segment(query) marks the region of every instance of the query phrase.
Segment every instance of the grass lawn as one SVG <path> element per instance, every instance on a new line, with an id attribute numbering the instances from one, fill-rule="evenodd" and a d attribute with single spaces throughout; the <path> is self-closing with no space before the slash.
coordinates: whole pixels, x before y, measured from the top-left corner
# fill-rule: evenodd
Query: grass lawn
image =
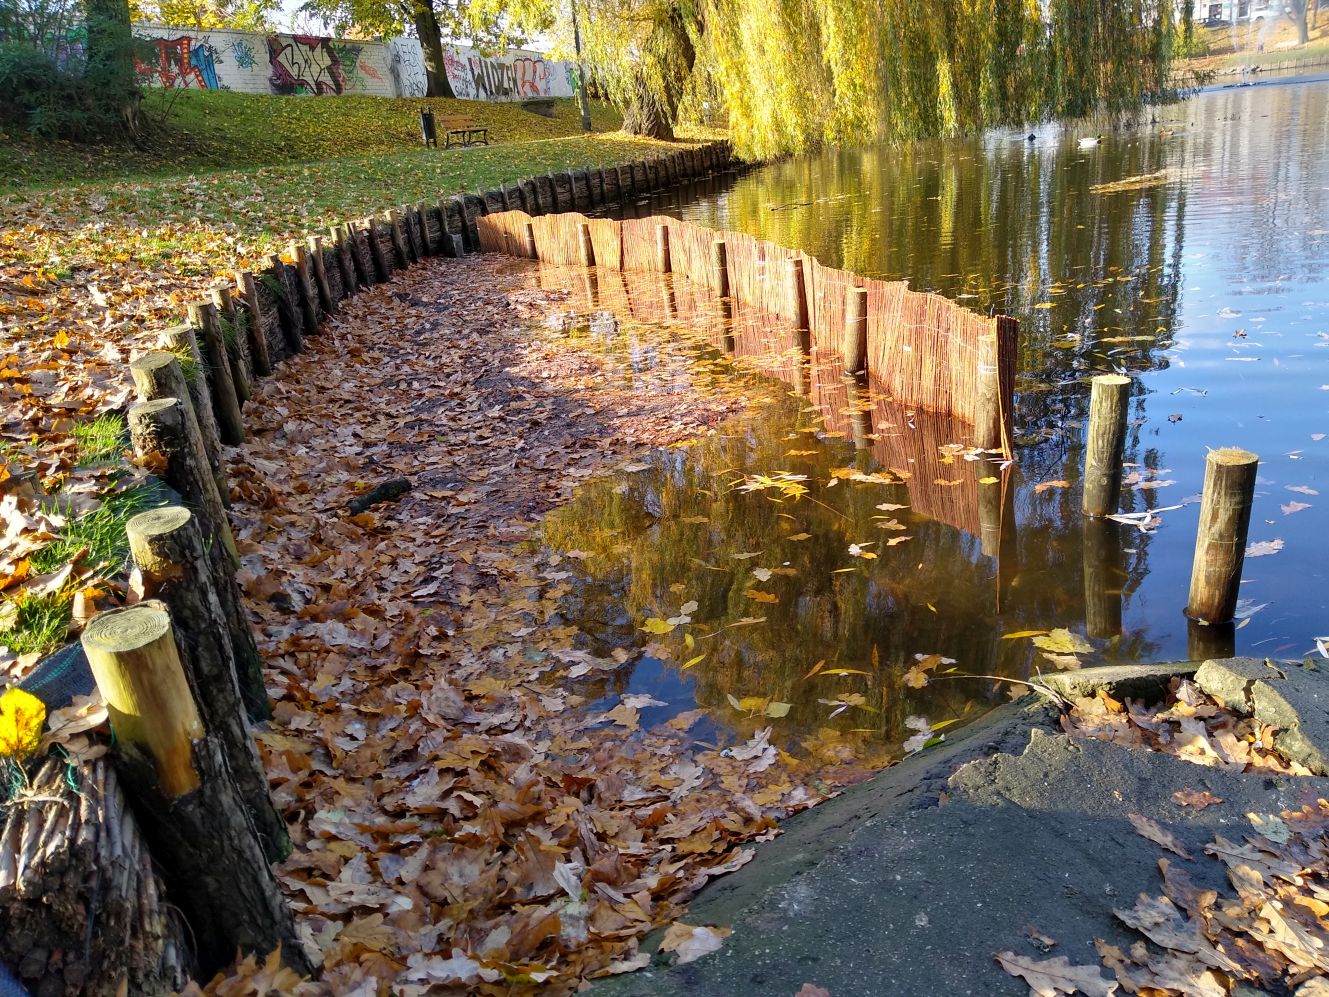
<path id="1" fill-rule="evenodd" d="M 114 453 L 122 444 L 113 424 L 96 419 L 124 407 L 129 397 L 128 360 L 138 351 L 156 346 L 158 331 L 183 319 L 187 305 L 239 268 L 260 268 L 265 255 L 280 251 L 289 240 L 398 204 L 430 201 L 545 172 L 612 164 L 663 154 L 671 145 L 622 135 L 616 112 L 602 105 L 592 113 L 596 132 L 583 136 L 574 102 L 559 100 L 552 119 L 513 106 L 479 102 L 361 97 L 305 98 L 210 92 L 151 93 L 147 109 L 161 121 L 150 147 L 93 146 L 0 135 L 0 479 L 36 468 L 47 496 L 55 494 L 92 451 Z M 56 554 L 77 554 L 85 567 L 90 548 L 118 550 L 97 519 L 98 544 L 78 535 L 63 537 L 32 558 L 0 552 L 0 635 L 12 628 L 25 577 L 58 569 Z M 440 114 L 463 114 L 491 129 L 490 147 L 442 151 L 419 146 L 417 109 L 427 102 Z M 47 611 L 60 600 L 24 610 L 50 643 L 57 632 Z M 122 517 L 111 515 L 108 530 L 122 529 Z M 32 650 L 33 640 L 11 641 Z"/>
<path id="2" fill-rule="evenodd" d="M 1306 45 L 1297 45 L 1297 27 L 1286 17 L 1278 17 L 1252 25 L 1244 23 L 1233 26 L 1206 27 L 1196 24 L 1195 31 L 1203 55 L 1176 62 L 1174 68 L 1179 71 L 1211 71 L 1220 73 L 1251 65 L 1269 66 L 1284 61 L 1329 56 L 1329 14 L 1322 14 L 1309 30 L 1310 40 Z M 1258 50 L 1262 42 L 1264 51 Z"/>

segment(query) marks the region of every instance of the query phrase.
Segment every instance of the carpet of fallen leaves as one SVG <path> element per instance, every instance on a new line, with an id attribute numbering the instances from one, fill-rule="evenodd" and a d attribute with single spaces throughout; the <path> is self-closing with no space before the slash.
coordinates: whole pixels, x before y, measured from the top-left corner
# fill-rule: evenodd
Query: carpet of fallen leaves
<path id="1" fill-rule="evenodd" d="M 1077 698 L 1062 719 L 1062 728 L 1072 735 L 1110 741 L 1124 746 L 1168 753 L 1197 764 L 1235 771 L 1293 775 L 1311 775 L 1308 769 L 1283 757 L 1274 748 L 1275 728 L 1223 708 L 1188 679 L 1174 678 L 1167 698 L 1160 708 L 1129 699 L 1122 703 L 1101 690 L 1096 696 Z"/>
<path id="2" fill-rule="evenodd" d="M 866 775 L 853 753 L 794 756 L 769 744 L 769 728 L 725 746 L 695 742 L 687 732 L 705 713 L 693 710 L 646 731 L 638 724 L 645 697 L 613 693 L 615 674 L 631 668 L 634 650 L 597 659 L 557 607 L 570 586 L 567 560 L 538 546 L 539 516 L 590 476 L 622 467 L 647 449 L 696 437 L 744 407 L 744 388 L 710 373 L 687 341 L 639 328 L 638 343 L 654 360 L 624 377 L 625 358 L 568 339 L 541 319 L 569 298 L 567 292 L 537 289 L 532 265 L 511 259 L 473 258 L 415 269 L 348 305 L 303 354 L 265 382 L 248 410 L 253 440 L 231 455 L 232 517 L 244 561 L 241 576 L 267 662 L 276 718 L 259 736 L 276 797 L 292 825 L 296 849 L 279 873 L 324 978 L 300 993 L 510 993 L 528 986 L 566 993 L 588 978 L 643 966 L 638 940 L 653 927 L 674 923 L 675 944 L 705 947 L 711 936 L 676 924 L 685 902 L 709 879 L 741 867 L 753 854 L 744 844 L 774 836 L 777 820 Z M 383 480 L 406 477 L 414 488 L 399 500 L 352 516 L 344 505 Z M 249 993 L 279 970 L 253 959 L 214 992 Z"/>
<path id="3" fill-rule="evenodd" d="M 289 241 L 396 203 L 432 202 L 462 190 L 494 188 L 503 179 L 589 165 L 617 163 L 657 154 L 664 145 L 615 133 L 463 150 L 443 155 L 431 150 L 152 179 L 132 178 L 113 183 L 0 193 L 0 494 L 8 504 L 0 509 L 0 597 L 10 601 L 26 583 L 28 556 L 56 536 L 67 518 L 39 510 L 5 482 L 35 471 L 43 492 L 72 495 L 71 516 L 89 512 L 112 479 L 128 488 L 122 465 L 81 470 L 71 430 L 104 413 L 123 410 L 132 393 L 127 364 L 135 354 L 158 346 L 161 331 L 184 320 L 187 305 L 219 283 L 230 284 L 234 269 L 261 268 L 267 255 L 282 250 Z M 38 579 L 26 596 L 51 590 L 52 579 Z M 79 588 L 91 588 L 98 578 L 75 578 Z"/>

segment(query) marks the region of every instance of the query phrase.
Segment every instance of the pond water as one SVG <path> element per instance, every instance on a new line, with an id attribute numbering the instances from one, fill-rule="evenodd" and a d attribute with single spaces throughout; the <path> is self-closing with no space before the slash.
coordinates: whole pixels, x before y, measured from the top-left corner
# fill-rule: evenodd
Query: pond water
<path id="1" fill-rule="evenodd" d="M 614 689 L 651 695 L 657 720 L 698 703 L 710 711 L 709 734 L 768 722 L 785 745 L 837 731 L 895 750 L 922 727 L 973 717 L 1008 688 L 962 674 L 1027 677 L 1036 670 L 1236 653 L 1282 657 L 1316 655 L 1316 637 L 1329 633 L 1325 535 L 1329 528 L 1329 83 L 1217 90 L 1155 112 L 1158 121 L 1105 133 L 1097 146 L 1083 147 L 1076 131 L 1048 125 L 1034 134 L 826 152 L 690 186 L 633 207 L 633 213 L 668 213 L 808 251 L 827 264 L 945 294 L 980 310 L 1003 310 L 1022 324 L 1013 468 L 968 460 L 952 444 L 964 436 L 944 421 L 896 410 L 874 394 L 832 399 L 841 374 L 818 359 L 800 384 L 712 438 L 659 455 L 640 470 L 587 486 L 576 503 L 548 518 L 547 543 L 587 554 L 571 614 L 598 643 L 647 648 Z M 1262 457 L 1250 538 L 1261 555 L 1247 558 L 1237 627 L 1196 630 L 1184 617 L 1206 450 L 1242 446 Z M 1090 377 L 1110 371 L 1133 377 L 1122 508 L 1142 525 L 1085 522 L 1079 510 Z"/>

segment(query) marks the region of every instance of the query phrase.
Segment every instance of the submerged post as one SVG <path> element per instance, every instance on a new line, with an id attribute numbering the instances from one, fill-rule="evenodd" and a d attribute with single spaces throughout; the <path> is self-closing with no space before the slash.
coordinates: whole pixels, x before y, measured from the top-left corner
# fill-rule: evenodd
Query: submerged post
<path id="1" fill-rule="evenodd" d="M 850 285 L 846 291 L 844 341 L 842 347 L 842 355 L 846 371 L 850 373 L 858 373 L 867 369 L 867 354 L 868 292 L 866 288 Z"/>
<path id="2" fill-rule="evenodd" d="M 1091 638 L 1110 639 L 1120 636 L 1122 629 L 1122 590 L 1125 579 L 1121 566 L 1121 549 L 1120 524 L 1108 519 L 1089 518 L 1082 520 L 1082 562 L 1086 631 Z"/>
<path id="3" fill-rule="evenodd" d="M 579 255 L 581 264 L 585 267 L 592 267 L 596 264 L 589 223 L 582 222 L 579 226 Z"/>
<path id="4" fill-rule="evenodd" d="M 716 239 L 712 241 L 711 254 L 712 288 L 718 297 L 725 298 L 730 297 L 730 282 L 727 255 L 727 245 L 725 239 Z"/>
<path id="5" fill-rule="evenodd" d="M 788 261 L 787 272 L 788 303 L 790 310 L 790 315 L 798 330 L 803 331 L 810 330 L 810 321 L 808 303 L 804 278 L 804 261 L 799 257 L 793 257 Z"/>
<path id="6" fill-rule="evenodd" d="M 1102 517 L 1116 513 L 1120 491 L 1122 455 L 1125 441 L 1127 406 L 1131 380 L 1126 376 L 1111 374 L 1093 377 L 1082 507 L 1084 514 L 1093 517 Z"/>
<path id="7" fill-rule="evenodd" d="M 1258 455 L 1238 448 L 1224 448 L 1208 453 L 1188 605 L 1185 614 L 1195 620 L 1211 624 L 1225 623 L 1234 619 L 1258 466 Z"/>
<path id="8" fill-rule="evenodd" d="M 656 227 L 656 253 L 657 269 L 662 273 L 671 273 L 671 252 L 669 230 L 665 223 L 658 223 Z"/>

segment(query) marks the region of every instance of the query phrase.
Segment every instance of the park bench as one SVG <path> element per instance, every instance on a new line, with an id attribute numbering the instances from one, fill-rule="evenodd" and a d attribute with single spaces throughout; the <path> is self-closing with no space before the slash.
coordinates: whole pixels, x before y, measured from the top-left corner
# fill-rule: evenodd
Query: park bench
<path id="1" fill-rule="evenodd" d="M 457 116 L 444 116 L 439 119 L 439 123 L 445 131 L 445 149 L 458 145 L 464 147 L 478 145 L 489 145 L 488 130 L 487 126 L 479 126 L 469 118 Z"/>

